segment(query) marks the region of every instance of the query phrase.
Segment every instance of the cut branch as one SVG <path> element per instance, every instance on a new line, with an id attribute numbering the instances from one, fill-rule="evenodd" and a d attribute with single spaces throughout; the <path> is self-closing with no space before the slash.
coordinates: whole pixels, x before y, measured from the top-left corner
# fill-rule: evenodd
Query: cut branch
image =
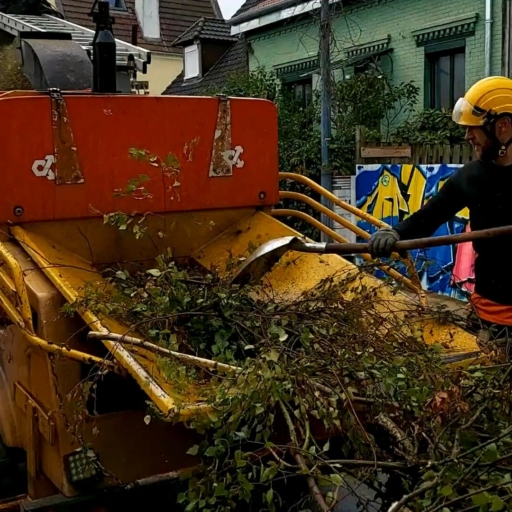
<path id="1" fill-rule="evenodd" d="M 214 361 L 208 359 L 172 351 L 154 344 L 134 337 L 112 333 L 94 332 L 88 334 L 88 339 L 107 340 L 114 341 L 123 344 L 127 344 L 141 347 L 161 356 L 175 358 L 187 363 L 190 363 L 211 370 L 216 370 L 228 373 L 236 373 L 241 371 L 241 368 Z"/>
<path id="2" fill-rule="evenodd" d="M 412 443 L 408 440 L 406 435 L 388 416 L 381 412 L 376 419 L 377 423 L 386 429 L 397 441 L 402 448 L 405 453 L 410 456 L 414 456 L 415 451 Z"/>
<path id="3" fill-rule="evenodd" d="M 392 505 L 388 510 L 388 512 L 398 512 L 403 509 L 407 510 L 406 505 L 413 499 L 419 496 L 425 492 L 437 486 L 439 482 L 438 479 L 435 479 L 430 482 L 420 487 L 414 491 L 409 494 L 402 497 L 402 499 Z"/>
<path id="4" fill-rule="evenodd" d="M 310 474 L 306 478 L 309 487 L 315 500 L 319 506 L 321 510 L 328 512 L 330 508 L 326 503 L 324 498 L 314 478 Z M 291 418 L 283 402 L 279 400 L 280 407 L 286 420 L 292 441 L 295 447 L 299 448 L 299 443 L 297 437 Z M 305 472 L 309 470 L 302 455 L 298 451 L 291 449 L 291 452 L 301 470 Z"/>

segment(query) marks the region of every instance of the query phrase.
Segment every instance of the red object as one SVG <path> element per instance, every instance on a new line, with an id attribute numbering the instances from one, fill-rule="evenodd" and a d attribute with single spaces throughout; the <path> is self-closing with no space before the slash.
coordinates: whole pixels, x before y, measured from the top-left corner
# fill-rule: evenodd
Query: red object
<path id="1" fill-rule="evenodd" d="M 230 98 L 231 122 L 231 151 L 238 146 L 244 148 L 240 158 L 245 164 L 240 168 L 233 166 L 232 176 L 210 177 L 209 173 L 220 102 L 219 98 L 125 95 L 63 94 L 69 122 L 83 183 L 61 184 L 33 172 L 34 163 L 57 154 L 57 166 L 67 159 L 61 152 L 63 136 L 52 128 L 52 101 L 46 93 L 11 93 L 0 94 L 0 115 L 3 135 L 0 141 L 2 200 L 0 204 L 0 222 L 11 221 L 16 223 L 92 217 L 117 211 L 132 212 L 167 212 L 266 206 L 278 203 L 278 144 L 276 108 L 270 101 Z M 161 169 L 146 162 L 136 161 L 128 155 L 131 148 L 148 151 L 164 160 L 170 152 L 180 163 L 181 170 L 176 178 L 180 185 L 173 188 L 174 178 L 163 175 Z M 129 181 L 141 174 L 149 175 L 150 180 L 142 184 L 151 194 L 151 198 L 115 197 L 115 189 L 124 189 Z M 191 155 L 189 147 L 195 139 L 196 145 Z M 44 174 L 44 164 L 35 169 Z"/>

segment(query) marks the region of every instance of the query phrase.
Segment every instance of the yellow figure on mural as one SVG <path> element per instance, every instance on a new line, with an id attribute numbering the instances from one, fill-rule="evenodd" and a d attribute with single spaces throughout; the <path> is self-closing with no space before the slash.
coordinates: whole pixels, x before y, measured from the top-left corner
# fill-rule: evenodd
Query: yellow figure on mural
<path id="1" fill-rule="evenodd" d="M 424 201 L 424 197 L 426 185 L 426 178 L 418 167 L 411 165 L 401 165 L 400 180 L 386 168 L 381 173 L 378 184 L 374 191 L 369 195 L 366 201 L 361 207 L 362 210 L 371 214 L 378 219 L 388 219 L 392 218 L 398 221 L 410 215 L 421 207 Z"/>
<path id="2" fill-rule="evenodd" d="M 403 164 L 400 169 L 400 179 L 385 166 L 380 176 L 378 184 L 375 189 L 367 198 L 361 209 L 366 212 L 381 220 L 394 218 L 393 220 L 400 221 L 409 216 L 420 208 L 429 199 L 425 199 L 427 179 L 420 167 L 410 164 Z M 469 219 L 469 210 L 466 208 L 458 213 L 457 217 L 465 220 Z M 439 181 L 438 186 L 438 190 L 442 187 L 448 178 L 447 177 Z"/>

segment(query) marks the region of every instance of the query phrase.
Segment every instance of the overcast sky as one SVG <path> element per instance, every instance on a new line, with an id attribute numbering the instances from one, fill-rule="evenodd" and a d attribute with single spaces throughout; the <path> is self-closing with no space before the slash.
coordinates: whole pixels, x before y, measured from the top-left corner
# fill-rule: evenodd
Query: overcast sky
<path id="1" fill-rule="evenodd" d="M 231 18 L 238 8 L 243 4 L 244 0 L 219 0 L 219 3 L 223 14 L 226 19 L 227 19 Z"/>

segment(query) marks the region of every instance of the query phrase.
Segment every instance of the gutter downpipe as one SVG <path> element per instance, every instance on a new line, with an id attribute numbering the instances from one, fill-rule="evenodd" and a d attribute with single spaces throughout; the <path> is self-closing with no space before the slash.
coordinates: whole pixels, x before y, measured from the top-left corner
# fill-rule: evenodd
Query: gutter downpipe
<path id="1" fill-rule="evenodd" d="M 485 0 L 485 64 L 485 76 L 487 77 L 491 76 L 491 40 L 492 18 L 492 0 Z"/>
<path id="2" fill-rule="evenodd" d="M 504 18 L 503 25 L 503 75 L 507 77 L 511 76 L 511 32 L 511 0 L 504 0 L 503 17 Z"/>

